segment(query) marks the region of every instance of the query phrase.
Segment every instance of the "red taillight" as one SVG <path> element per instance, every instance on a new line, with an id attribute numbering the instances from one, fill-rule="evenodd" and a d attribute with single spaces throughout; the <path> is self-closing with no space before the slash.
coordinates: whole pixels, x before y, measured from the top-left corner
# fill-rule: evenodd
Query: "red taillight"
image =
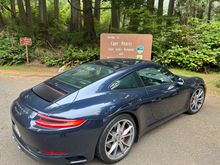
<path id="1" fill-rule="evenodd" d="M 61 152 L 49 151 L 40 151 L 41 154 L 48 155 L 62 155 L 67 154 L 65 152 Z"/>
<path id="2" fill-rule="evenodd" d="M 38 126 L 46 128 L 53 128 L 51 129 L 56 128 L 56 129 L 63 128 L 70 128 L 77 127 L 81 125 L 87 121 L 85 120 L 74 120 L 62 119 L 51 117 L 50 117 L 40 114 L 37 115 L 41 118 L 35 121 L 35 122 Z"/>

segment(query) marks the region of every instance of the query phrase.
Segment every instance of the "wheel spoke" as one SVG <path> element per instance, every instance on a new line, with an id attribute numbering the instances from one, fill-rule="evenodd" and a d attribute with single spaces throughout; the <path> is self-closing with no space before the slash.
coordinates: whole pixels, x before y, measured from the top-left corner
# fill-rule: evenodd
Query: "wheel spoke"
<path id="1" fill-rule="evenodd" d="M 125 138 L 133 135 L 131 134 L 133 133 L 129 133 L 129 134 L 123 136 L 123 138 Z"/>
<path id="2" fill-rule="evenodd" d="M 120 123 L 120 121 L 117 126 L 116 134 L 117 132 L 117 134 L 120 133 L 120 127 L 121 129 Z"/>
<path id="3" fill-rule="evenodd" d="M 121 141 L 122 143 L 123 144 L 128 147 L 129 147 L 131 146 L 123 141 Z"/>
<path id="4" fill-rule="evenodd" d="M 114 142 L 114 138 L 110 139 L 110 140 L 106 142 L 106 144 L 110 144 L 110 143 Z"/>
<path id="5" fill-rule="evenodd" d="M 198 101 L 203 101 L 203 97 L 199 98 L 198 97 Z"/>
<path id="6" fill-rule="evenodd" d="M 198 96 L 199 97 L 203 94 L 203 90 L 199 90 L 197 97 Z"/>
<path id="7" fill-rule="evenodd" d="M 115 144 L 117 144 L 113 154 L 113 155 L 116 159 L 117 149 L 118 151 L 118 143 Z"/>
<path id="8" fill-rule="evenodd" d="M 116 141 L 111 147 L 110 151 L 108 153 L 109 155 L 116 149 L 118 144 L 117 143 Z"/>
<path id="9" fill-rule="evenodd" d="M 126 129 L 125 129 L 122 135 L 123 136 L 129 133 L 129 132 L 133 127 L 134 126 L 130 126 Z"/>
<path id="10" fill-rule="evenodd" d="M 121 127 L 121 132 L 123 132 L 125 127 L 126 122 L 124 121 Z"/>
<path id="11" fill-rule="evenodd" d="M 113 137 L 115 136 L 114 133 L 114 132 L 109 132 L 109 134 L 112 138 Z"/>
<path id="12" fill-rule="evenodd" d="M 193 109 L 194 106 L 195 108 L 195 104 L 194 101 L 191 105 L 191 109 Z"/>
<path id="13" fill-rule="evenodd" d="M 122 143 L 123 142 L 119 142 L 119 146 L 122 153 L 124 154 L 124 147 Z"/>

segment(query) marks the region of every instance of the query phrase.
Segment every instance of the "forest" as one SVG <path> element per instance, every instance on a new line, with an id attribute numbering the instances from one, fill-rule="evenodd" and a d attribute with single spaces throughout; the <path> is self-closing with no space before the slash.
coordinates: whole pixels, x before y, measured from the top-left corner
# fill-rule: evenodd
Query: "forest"
<path id="1" fill-rule="evenodd" d="M 179 68 L 201 72 L 220 71 L 220 1 L 216 0 L 0 0 L 0 65 L 15 65 L 25 63 L 25 48 L 19 44 L 19 37 L 31 37 L 33 44 L 29 48 L 31 62 L 36 62 L 51 66 L 76 65 L 99 58 L 99 45 L 101 33 L 122 33 L 153 34 L 153 50 L 152 54 L 153 60 L 165 66 Z"/>

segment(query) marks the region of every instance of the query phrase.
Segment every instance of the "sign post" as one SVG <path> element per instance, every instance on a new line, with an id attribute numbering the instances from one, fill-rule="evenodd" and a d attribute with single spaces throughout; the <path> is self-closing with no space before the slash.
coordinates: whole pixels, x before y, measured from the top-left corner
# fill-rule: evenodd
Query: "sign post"
<path id="1" fill-rule="evenodd" d="M 151 60 L 152 43 L 153 37 L 151 34 L 121 34 L 107 33 L 103 33 L 102 35 L 101 33 L 100 50 L 100 57 L 101 59 L 110 58 L 131 58 L 147 60 Z"/>
<path id="2" fill-rule="evenodd" d="M 25 45 L 26 53 L 26 63 L 29 64 L 29 59 L 28 50 L 28 46 L 31 46 L 32 45 L 32 41 L 31 38 L 23 37 L 20 38 L 20 43 L 21 45 Z"/>

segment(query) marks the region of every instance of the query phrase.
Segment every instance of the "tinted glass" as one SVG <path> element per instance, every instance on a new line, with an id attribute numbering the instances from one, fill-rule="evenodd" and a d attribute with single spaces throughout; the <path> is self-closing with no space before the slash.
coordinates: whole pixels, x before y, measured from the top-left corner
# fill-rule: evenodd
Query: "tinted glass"
<path id="1" fill-rule="evenodd" d="M 74 68 L 59 75 L 54 78 L 56 80 L 69 85 L 75 88 L 79 89 L 84 87 L 90 84 L 107 76 L 113 73 L 114 72 L 113 69 L 103 66 L 92 64 L 85 64 L 78 67 Z"/>
<path id="2" fill-rule="evenodd" d="M 135 74 L 131 73 L 133 74 L 130 74 L 114 82 L 110 87 L 112 90 L 123 89 L 128 89 L 135 88 L 139 87 L 138 82 L 137 82 Z"/>
<path id="3" fill-rule="evenodd" d="M 148 67 L 150 68 L 145 68 L 141 70 L 140 70 L 137 72 L 141 79 L 142 79 L 145 86 L 149 86 L 158 85 L 166 83 L 172 82 L 172 80 L 174 77 L 174 75 L 173 75 L 169 72 L 162 68 L 158 68 Z"/>

